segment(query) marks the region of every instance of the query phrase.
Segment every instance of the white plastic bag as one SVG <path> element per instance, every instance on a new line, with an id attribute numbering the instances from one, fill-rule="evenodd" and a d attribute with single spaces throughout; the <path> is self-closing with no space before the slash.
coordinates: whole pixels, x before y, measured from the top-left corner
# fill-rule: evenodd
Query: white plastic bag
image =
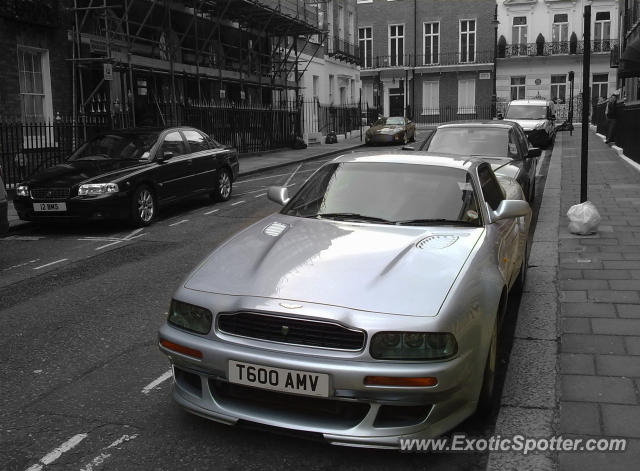
<path id="1" fill-rule="evenodd" d="M 598 226 L 601 220 L 601 217 L 595 206 L 589 201 L 572 206 L 568 210 L 567 215 L 570 221 L 568 227 L 569 231 L 574 234 L 585 235 L 591 234 L 597 232 Z"/>

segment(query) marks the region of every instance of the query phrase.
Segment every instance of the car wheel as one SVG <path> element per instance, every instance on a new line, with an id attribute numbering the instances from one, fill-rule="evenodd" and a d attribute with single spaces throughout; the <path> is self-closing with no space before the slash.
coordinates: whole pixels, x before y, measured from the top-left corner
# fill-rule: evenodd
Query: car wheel
<path id="1" fill-rule="evenodd" d="M 521 293 L 524 289 L 525 284 L 526 280 L 526 276 L 528 265 L 528 241 L 526 241 L 524 246 L 523 253 L 524 260 L 521 264 L 520 270 L 517 278 L 514 284 L 514 288 L 516 292 Z"/>
<path id="2" fill-rule="evenodd" d="M 490 416 L 493 411 L 497 358 L 498 344 L 498 322 L 497 318 L 493 330 L 483 376 L 483 382 L 476 411 L 476 414 L 482 417 Z"/>
<path id="3" fill-rule="evenodd" d="M 408 132 L 405 132 L 403 138 L 403 145 L 407 145 L 409 141 L 408 134 Z"/>
<path id="4" fill-rule="evenodd" d="M 232 191 L 232 181 L 231 176 L 229 170 L 225 168 L 221 168 L 218 173 L 218 177 L 216 183 L 216 187 L 211 194 L 212 199 L 222 202 L 227 201 L 230 199 Z"/>
<path id="5" fill-rule="evenodd" d="M 131 203 L 132 204 L 131 213 L 131 222 L 133 226 L 138 227 L 149 226 L 157 215 L 157 205 L 154 193 L 148 185 L 141 185 L 134 191 Z"/>

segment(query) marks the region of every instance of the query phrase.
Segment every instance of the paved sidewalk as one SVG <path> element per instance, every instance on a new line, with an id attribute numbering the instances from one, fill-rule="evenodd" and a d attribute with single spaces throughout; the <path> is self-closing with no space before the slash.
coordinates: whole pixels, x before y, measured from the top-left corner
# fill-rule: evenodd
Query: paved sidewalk
<path id="1" fill-rule="evenodd" d="M 296 150 L 287 148 L 275 151 L 247 154 L 240 154 L 239 158 L 240 164 L 240 175 L 249 175 L 267 169 L 280 167 L 296 163 L 319 158 L 331 156 L 357 149 L 363 145 L 363 141 L 360 140 L 360 135 L 359 131 L 354 131 L 352 137 L 343 140 L 343 136 L 339 136 L 339 142 L 334 144 L 314 144 L 309 146 L 305 149 Z M 10 199 L 8 209 L 8 217 L 10 226 L 10 230 L 28 222 L 19 219 Z"/>

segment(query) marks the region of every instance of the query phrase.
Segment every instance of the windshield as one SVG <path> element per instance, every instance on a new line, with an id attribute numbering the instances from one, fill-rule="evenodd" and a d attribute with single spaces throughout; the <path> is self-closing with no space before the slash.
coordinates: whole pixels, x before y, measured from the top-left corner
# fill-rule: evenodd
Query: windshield
<path id="1" fill-rule="evenodd" d="M 400 117 L 389 117 L 385 118 L 381 118 L 374 123 L 374 126 L 385 125 L 404 125 L 404 118 Z"/>
<path id="2" fill-rule="evenodd" d="M 432 152 L 448 153 L 459 155 L 478 155 L 492 157 L 504 157 L 509 156 L 508 141 L 508 129 L 501 128 L 479 127 L 457 127 L 440 128 L 435 131 L 425 150 Z"/>
<path id="3" fill-rule="evenodd" d="M 547 106 L 516 105 L 510 105 L 507 111 L 506 119 L 521 119 L 542 120 L 547 118 Z"/>
<path id="4" fill-rule="evenodd" d="M 70 161 L 81 160 L 99 160 L 112 159 L 116 160 L 145 159 L 149 158 L 149 151 L 158 138 L 158 133 L 117 134 L 113 133 L 96 136 L 82 145 L 73 153 L 69 159 Z"/>
<path id="5" fill-rule="evenodd" d="M 282 213 L 293 216 L 360 220 L 393 224 L 410 224 L 422 222 L 426 225 L 444 223 L 480 225 L 479 209 L 470 174 L 464 170 L 437 166 L 391 163 L 367 163 L 350 162 L 328 164 L 315 173 L 285 207 Z"/>

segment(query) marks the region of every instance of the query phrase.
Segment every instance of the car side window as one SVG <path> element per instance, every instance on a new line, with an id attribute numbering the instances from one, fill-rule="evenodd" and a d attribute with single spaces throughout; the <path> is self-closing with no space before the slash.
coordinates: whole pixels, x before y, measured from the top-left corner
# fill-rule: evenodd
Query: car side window
<path id="1" fill-rule="evenodd" d="M 524 157 L 528 154 L 529 144 L 526 136 L 522 130 L 518 127 L 514 128 L 516 139 L 520 148 L 521 155 Z"/>
<path id="2" fill-rule="evenodd" d="M 514 131 L 510 130 L 508 134 L 508 156 L 513 159 L 521 159 L 521 153 L 519 150 L 519 145 Z"/>
<path id="3" fill-rule="evenodd" d="M 492 210 L 496 210 L 501 202 L 505 199 L 504 193 L 494 174 L 489 165 L 483 165 L 478 168 L 478 174 L 483 195 L 486 202 L 488 203 Z"/>
<path id="4" fill-rule="evenodd" d="M 165 136 L 163 143 L 160 149 L 160 155 L 164 155 L 165 152 L 172 152 L 174 156 L 184 155 L 186 152 L 186 147 L 183 140 L 182 136 L 179 132 L 175 131 L 171 132 Z"/>
<path id="5" fill-rule="evenodd" d="M 184 130 L 183 133 L 189 145 L 191 154 L 192 153 L 198 152 L 210 149 L 209 143 L 205 136 L 198 132 L 194 130 Z"/>

